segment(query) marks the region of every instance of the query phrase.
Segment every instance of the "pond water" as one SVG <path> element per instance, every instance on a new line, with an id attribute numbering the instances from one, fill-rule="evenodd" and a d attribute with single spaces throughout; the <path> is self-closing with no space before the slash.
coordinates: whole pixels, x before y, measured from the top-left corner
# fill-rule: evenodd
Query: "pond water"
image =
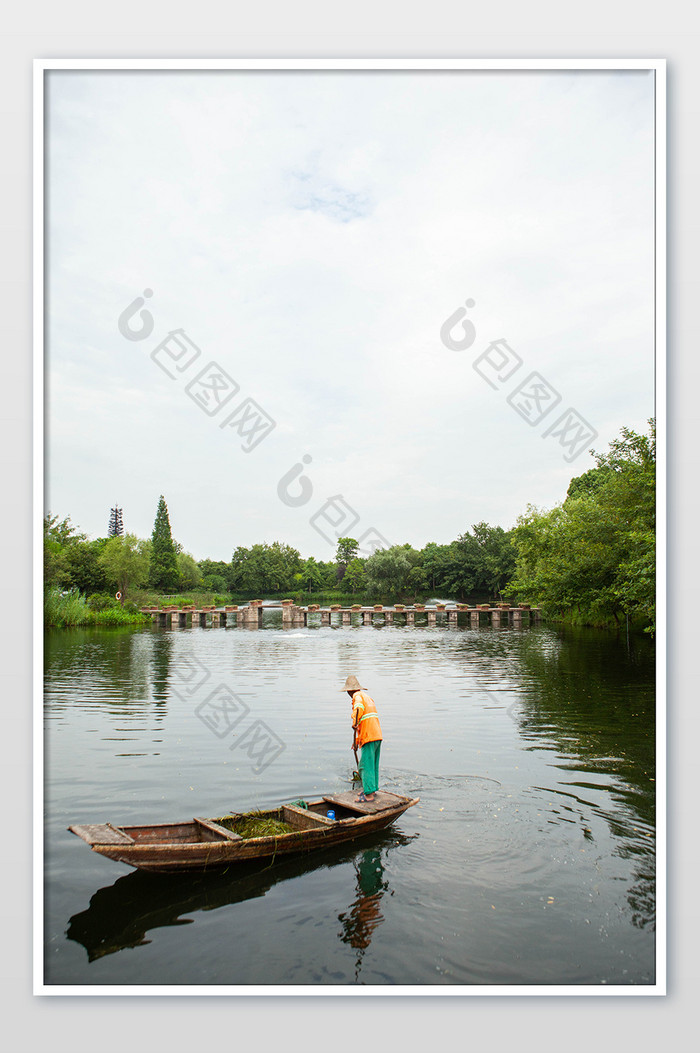
<path id="1" fill-rule="evenodd" d="M 45 984 L 62 985 L 647 985 L 655 982 L 654 740 L 655 702 L 653 646 L 647 638 L 550 628 L 332 627 L 282 628 L 279 612 L 266 612 L 263 629 L 223 628 L 54 631 L 45 636 Z M 150 875 L 102 858 L 65 828 L 75 823 L 135 824 L 213 816 L 351 789 L 354 764 L 348 697 L 341 689 L 347 675 L 357 675 L 376 701 L 384 733 L 381 788 L 421 799 L 385 833 L 303 858 L 202 875 Z"/>

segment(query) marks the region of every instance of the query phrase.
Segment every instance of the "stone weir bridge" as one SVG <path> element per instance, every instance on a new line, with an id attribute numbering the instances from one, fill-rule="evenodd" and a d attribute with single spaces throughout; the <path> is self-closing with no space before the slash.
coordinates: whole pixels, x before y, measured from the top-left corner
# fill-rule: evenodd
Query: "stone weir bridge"
<path id="1" fill-rule="evenodd" d="M 518 606 L 481 604 L 471 608 L 468 604 L 404 605 L 343 606 L 338 603 L 323 607 L 319 605 L 299 606 L 290 600 L 275 604 L 263 604 L 263 600 L 254 600 L 243 606 L 232 605 L 223 607 L 167 606 L 141 608 L 142 612 L 150 616 L 155 625 L 172 628 L 201 627 L 228 627 L 261 628 L 263 624 L 263 611 L 282 611 L 282 628 L 294 628 L 317 624 L 322 626 L 383 625 L 403 624 L 407 625 L 426 624 L 430 627 L 441 625 L 449 627 L 489 625 L 494 628 L 505 627 L 521 628 L 540 621 L 540 609 L 523 604 Z"/>

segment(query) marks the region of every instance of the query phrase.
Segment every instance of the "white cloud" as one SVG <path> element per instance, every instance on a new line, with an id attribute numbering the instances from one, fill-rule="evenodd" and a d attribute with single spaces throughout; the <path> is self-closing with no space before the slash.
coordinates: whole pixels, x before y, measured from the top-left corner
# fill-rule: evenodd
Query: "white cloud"
<path id="1" fill-rule="evenodd" d="M 141 533 L 149 533 L 159 492 L 165 492 L 176 533 L 197 557 L 227 558 L 234 545 L 278 537 L 322 558 L 329 552 L 307 521 L 320 502 L 340 491 L 369 525 L 398 540 L 450 539 L 479 519 L 510 525 L 528 501 L 544 506 L 562 498 L 568 478 L 591 465 L 587 453 L 567 467 L 557 446 L 523 421 L 471 368 L 475 357 L 490 341 L 505 336 L 530 370 L 538 370 L 601 434 L 593 445 L 603 449 L 623 424 L 640 428 L 653 412 L 653 97 L 651 77 L 638 73 L 51 73 L 49 79 L 49 489 L 52 511 L 68 514 L 90 533 L 101 533 L 116 495 Z M 227 372 L 278 422 L 270 437 L 249 455 L 186 397 L 183 381 L 169 380 L 148 356 L 167 331 L 180 327 Z M 276 494 L 277 481 L 305 452 L 312 456 L 313 501 L 301 510 L 283 507 Z M 441 323 L 470 296 L 478 340 L 468 352 L 450 352 L 439 341 Z M 129 343 L 117 332 L 117 316 L 148 286 L 155 326 L 151 340 Z"/>

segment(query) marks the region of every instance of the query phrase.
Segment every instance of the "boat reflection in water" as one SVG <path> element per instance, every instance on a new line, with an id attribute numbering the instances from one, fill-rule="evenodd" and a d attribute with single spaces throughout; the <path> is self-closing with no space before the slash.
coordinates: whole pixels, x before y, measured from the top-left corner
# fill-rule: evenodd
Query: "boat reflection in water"
<path id="1" fill-rule="evenodd" d="M 350 862 L 355 864 L 358 895 L 347 915 L 340 915 L 343 925 L 342 940 L 365 951 L 375 927 L 382 919 L 376 904 L 370 902 L 378 892 L 381 897 L 388 887 L 382 879 L 381 852 L 406 844 L 419 835 L 408 836 L 394 831 L 379 834 L 369 840 L 372 846 L 359 852 L 356 845 L 333 849 L 308 857 L 297 857 L 274 865 L 255 863 L 239 865 L 234 869 L 196 874 L 153 874 L 143 871 L 133 871 L 117 879 L 112 885 L 100 889 L 92 896 L 88 909 L 70 917 L 65 937 L 82 945 L 92 963 L 112 953 L 149 944 L 148 933 L 162 927 L 195 924 L 196 918 L 183 916 L 216 909 L 263 896 L 277 884 L 323 868 L 331 869 Z"/>
<path id="2" fill-rule="evenodd" d="M 353 862 L 356 874 L 356 898 L 349 910 L 338 916 L 342 924 L 340 939 L 357 950 L 355 965 L 355 982 L 358 981 L 364 954 L 376 929 L 384 921 L 380 903 L 385 892 L 389 890 L 388 882 L 384 878 L 384 871 L 379 846 L 364 850 Z"/>

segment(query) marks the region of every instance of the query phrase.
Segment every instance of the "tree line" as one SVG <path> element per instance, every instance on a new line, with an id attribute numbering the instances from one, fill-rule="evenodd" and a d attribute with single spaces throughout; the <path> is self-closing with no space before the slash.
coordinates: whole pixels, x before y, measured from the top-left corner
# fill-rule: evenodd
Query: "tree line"
<path id="1" fill-rule="evenodd" d="M 302 595 L 334 590 L 351 595 L 394 595 L 398 599 L 414 598 L 427 593 L 454 594 L 460 598 L 472 595 L 497 596 L 515 567 L 515 551 L 508 532 L 481 522 L 446 546 L 430 542 L 421 551 L 405 543 L 362 558 L 356 538 L 339 538 L 334 560 L 325 561 L 303 557 L 298 550 L 279 541 L 236 547 L 229 562 L 204 559 L 197 561 L 172 539 L 167 508 L 161 496 L 151 539 L 139 539 L 134 534 L 90 540 L 69 522 L 50 515 L 45 518 L 45 584 L 47 588 L 74 589 L 89 596 L 117 589 L 122 600 L 135 591 L 146 588 L 169 595 L 200 590 L 217 594 Z"/>
<path id="2" fill-rule="evenodd" d="M 203 590 L 217 595 L 302 596 L 334 591 L 353 596 L 389 597 L 410 602 L 430 595 L 460 600 L 497 598 L 539 604 L 546 615 L 575 617 L 588 624 L 631 617 L 653 631 L 655 610 L 655 425 L 652 419 L 648 436 L 624 428 L 605 454 L 594 454 L 596 467 L 571 480 L 565 499 L 549 511 L 530 505 L 511 530 L 479 521 L 447 545 L 430 541 L 420 550 L 406 543 L 362 557 L 356 538 L 339 538 L 334 560 L 317 560 L 280 541 L 235 547 L 230 561 L 196 560 L 172 538 L 167 505 L 161 494 L 150 539 L 139 539 L 134 534 L 90 540 L 67 520 L 49 515 L 44 519 L 46 588 L 75 590 L 87 596 L 118 590 L 122 602 L 141 588 L 168 595 Z"/>
<path id="3" fill-rule="evenodd" d="M 625 427 L 606 453 L 593 455 L 597 466 L 571 480 L 565 500 L 549 511 L 530 506 L 518 520 L 512 536 L 518 552 L 515 573 L 508 585 L 515 595 L 526 595 L 543 607 L 545 613 L 569 617 L 590 624 L 631 619 L 653 634 L 656 615 L 656 555 L 655 551 L 656 509 L 656 439 L 655 420 L 651 418 L 646 436 Z"/>

